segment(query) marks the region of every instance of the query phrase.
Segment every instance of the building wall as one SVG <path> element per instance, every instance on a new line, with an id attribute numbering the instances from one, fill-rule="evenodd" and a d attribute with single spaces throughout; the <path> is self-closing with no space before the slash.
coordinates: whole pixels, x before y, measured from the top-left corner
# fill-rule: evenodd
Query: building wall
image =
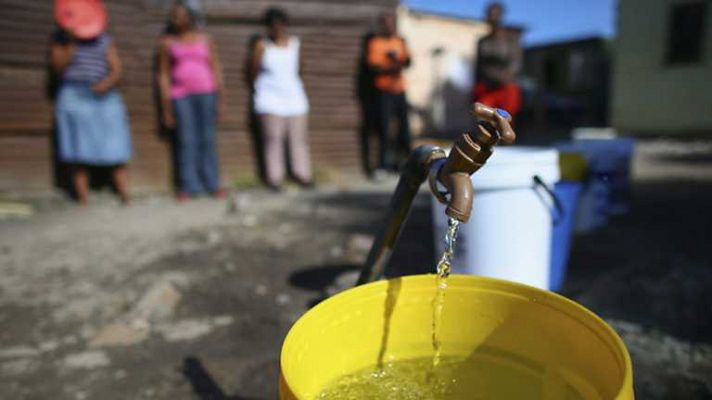
<path id="1" fill-rule="evenodd" d="M 618 35 L 615 48 L 613 88 L 612 123 L 620 131 L 638 134 L 691 134 L 699 133 L 712 134 L 712 24 L 712 5 L 708 0 L 703 56 L 703 60 L 700 64 L 668 66 L 664 63 L 670 5 L 682 2 L 675 0 L 619 0 Z"/>
<path id="2" fill-rule="evenodd" d="M 253 143 L 248 130 L 247 108 L 248 94 L 244 79 L 245 58 L 250 37 L 263 32 L 261 16 L 268 6 L 281 6 L 290 14 L 293 33 L 301 36 L 303 44 L 304 77 L 312 108 L 310 115 L 310 140 L 315 168 L 355 169 L 359 165 L 357 131 L 358 109 L 354 95 L 354 78 L 362 34 L 371 27 L 378 14 L 397 5 L 397 0 L 367 0 L 356 3 L 346 0 L 206 0 L 207 31 L 215 35 L 226 73 L 228 110 L 225 120 L 219 128 L 219 149 L 224 183 L 229 184 L 238 176 L 254 173 Z M 0 0 L 0 162 L 0 191 L 23 191 L 51 189 L 53 171 L 51 135 L 51 104 L 45 93 L 47 43 L 53 29 L 52 2 L 47 0 Z M 134 188 L 166 189 L 170 187 L 169 157 L 165 142 L 159 139 L 156 133 L 152 80 L 152 66 L 157 37 L 163 27 L 171 0 L 107 0 L 111 29 L 126 69 L 120 88 L 129 109 L 134 147 L 134 157 L 130 165 Z"/>
<path id="3" fill-rule="evenodd" d="M 488 33 L 489 27 L 482 21 L 456 18 L 413 11 L 401 6 L 398 12 L 399 33 L 408 40 L 413 62 L 406 75 L 408 86 L 408 99 L 412 109 L 414 132 L 429 135 L 436 133 L 456 133 L 473 125 L 470 115 L 470 93 L 473 74 L 472 66 L 475 56 L 477 40 Z M 442 49 L 439 55 L 434 55 L 434 49 Z"/>
<path id="4" fill-rule="evenodd" d="M 524 52 L 524 61 L 521 81 L 525 97 L 524 107 L 517 122 L 522 129 L 528 132 L 546 134 L 568 133 L 572 128 L 584 126 L 591 127 L 609 126 L 608 113 L 609 104 L 610 66 L 609 42 L 602 38 L 594 37 L 529 47 Z"/>

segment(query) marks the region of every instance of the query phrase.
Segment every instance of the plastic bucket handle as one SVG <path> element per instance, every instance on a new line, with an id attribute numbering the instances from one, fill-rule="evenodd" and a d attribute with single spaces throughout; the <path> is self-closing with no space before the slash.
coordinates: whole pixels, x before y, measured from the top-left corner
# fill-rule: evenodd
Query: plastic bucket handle
<path id="1" fill-rule="evenodd" d="M 551 197 L 553 206 L 549 207 L 552 217 L 553 225 L 558 226 L 563 219 L 564 215 L 564 210 L 563 205 L 561 201 L 552 188 L 545 183 L 540 176 L 534 174 L 533 180 L 535 187 L 540 187 Z"/>

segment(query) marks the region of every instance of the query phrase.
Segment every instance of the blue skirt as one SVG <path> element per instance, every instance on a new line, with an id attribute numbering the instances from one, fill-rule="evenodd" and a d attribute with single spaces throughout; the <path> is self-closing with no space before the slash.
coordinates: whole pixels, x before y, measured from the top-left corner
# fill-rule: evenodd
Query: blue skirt
<path id="1" fill-rule="evenodd" d="M 104 95 L 96 95 L 88 84 L 70 83 L 64 83 L 59 91 L 55 108 L 55 113 L 58 135 L 58 153 L 60 161 L 70 163 L 103 166 L 119 165 L 127 163 L 131 157 L 131 139 L 126 109 L 121 96 L 117 90 L 112 90 Z"/>

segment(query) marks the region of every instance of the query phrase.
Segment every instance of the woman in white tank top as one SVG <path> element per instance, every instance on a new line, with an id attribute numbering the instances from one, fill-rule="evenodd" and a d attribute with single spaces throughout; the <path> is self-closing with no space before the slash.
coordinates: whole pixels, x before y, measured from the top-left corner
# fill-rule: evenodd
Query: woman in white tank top
<path id="1" fill-rule="evenodd" d="M 279 9 L 269 9 L 264 17 L 269 35 L 256 42 L 250 66 L 254 90 L 253 99 L 254 111 L 258 115 L 264 138 L 266 177 L 268 185 L 275 190 L 280 190 L 285 174 L 284 145 L 286 140 L 289 146 L 291 165 L 297 183 L 303 186 L 312 186 L 312 178 L 307 133 L 307 116 L 309 105 L 300 75 L 300 39 L 286 34 L 287 15 Z"/>

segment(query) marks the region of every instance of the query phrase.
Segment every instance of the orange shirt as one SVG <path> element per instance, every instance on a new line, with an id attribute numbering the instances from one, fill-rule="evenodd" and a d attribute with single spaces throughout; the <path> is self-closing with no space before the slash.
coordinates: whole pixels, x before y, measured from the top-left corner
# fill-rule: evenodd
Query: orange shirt
<path id="1" fill-rule="evenodd" d="M 384 69 L 391 68 L 396 66 L 396 61 L 403 65 L 408 60 L 409 56 L 404 40 L 399 36 L 388 37 L 376 36 L 369 41 L 368 48 L 368 56 L 367 61 L 370 66 Z M 374 86 L 379 90 L 391 93 L 398 94 L 405 91 L 405 80 L 402 71 L 394 74 L 387 74 L 377 73 L 374 79 Z M 393 57 L 388 55 L 393 53 Z"/>

